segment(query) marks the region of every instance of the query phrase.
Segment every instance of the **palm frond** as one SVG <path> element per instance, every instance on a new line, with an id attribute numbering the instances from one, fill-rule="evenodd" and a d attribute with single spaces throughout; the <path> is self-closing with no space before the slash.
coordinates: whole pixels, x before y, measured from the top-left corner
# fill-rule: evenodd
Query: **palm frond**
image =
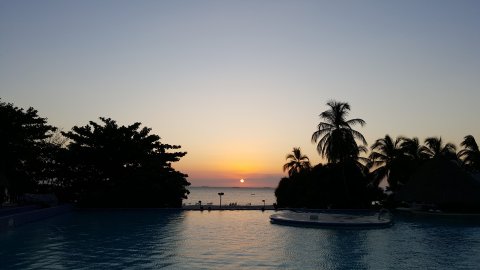
<path id="1" fill-rule="evenodd" d="M 358 147 L 358 152 L 361 153 L 366 153 L 368 152 L 368 148 L 366 146 L 362 145 L 361 145 L 359 146 Z"/>
<path id="2" fill-rule="evenodd" d="M 372 167 L 380 167 L 385 165 L 387 163 L 383 160 L 371 160 Z"/>
<path id="3" fill-rule="evenodd" d="M 454 152 L 452 153 L 456 152 L 456 147 L 455 145 L 451 143 L 447 143 L 443 148 L 444 149 L 449 151 L 450 152 Z"/>
<path id="4" fill-rule="evenodd" d="M 375 186 L 378 186 L 382 180 L 386 177 L 388 172 L 386 168 L 384 167 L 380 167 L 378 168 L 372 172 L 373 178 L 372 184 Z"/>
<path id="5" fill-rule="evenodd" d="M 318 138 L 322 137 L 324 135 L 329 133 L 331 131 L 328 129 L 319 129 L 313 133 L 312 136 L 311 140 L 313 144 L 314 143 L 317 142 Z"/>
<path id="6" fill-rule="evenodd" d="M 363 135 L 359 132 L 350 127 L 356 125 L 365 126 L 365 121 L 358 118 L 347 120 L 350 109 L 350 105 L 345 102 L 340 102 L 331 100 L 326 103 L 329 109 L 323 112 L 319 115 L 322 120 L 318 125 L 316 130 L 312 135 L 311 139 L 312 143 L 317 143 L 317 151 L 322 157 L 326 157 L 329 162 L 337 162 L 343 160 L 352 159 L 353 156 L 358 157 L 358 154 L 367 150 L 365 146 L 367 143 Z M 360 140 L 363 145 L 359 146 L 355 140 Z"/>
<path id="7" fill-rule="evenodd" d="M 464 137 L 464 139 L 461 144 L 462 147 L 476 151 L 479 151 L 479 148 L 476 142 L 474 137 L 472 135 L 468 135 Z"/>
<path id="8" fill-rule="evenodd" d="M 375 160 L 387 160 L 388 158 L 387 156 L 379 152 L 371 152 L 369 156 L 370 159 Z"/>
<path id="9" fill-rule="evenodd" d="M 421 146 L 419 149 L 419 155 L 423 158 L 433 158 L 431 157 L 435 156 L 435 154 L 429 147 L 425 146 Z"/>
<path id="10" fill-rule="evenodd" d="M 366 123 L 363 119 L 355 118 L 357 119 L 351 119 L 347 121 L 346 120 L 346 124 L 350 126 L 351 125 L 359 125 L 363 127 L 363 126 L 367 124 Z"/>
<path id="11" fill-rule="evenodd" d="M 317 148 L 318 151 L 319 149 L 319 153 L 322 153 L 324 148 L 326 148 L 325 145 L 328 145 L 331 137 L 329 134 L 325 134 L 327 135 L 324 135 L 318 143 Z"/>
<path id="12" fill-rule="evenodd" d="M 294 159 L 296 157 L 294 155 L 290 153 L 291 154 L 287 154 L 286 159 L 286 160 L 290 159 Z"/>
<path id="13" fill-rule="evenodd" d="M 352 129 L 351 131 L 354 136 L 354 138 L 358 139 L 363 143 L 361 144 L 367 145 L 367 142 L 363 135 L 359 132 L 355 130 Z"/>

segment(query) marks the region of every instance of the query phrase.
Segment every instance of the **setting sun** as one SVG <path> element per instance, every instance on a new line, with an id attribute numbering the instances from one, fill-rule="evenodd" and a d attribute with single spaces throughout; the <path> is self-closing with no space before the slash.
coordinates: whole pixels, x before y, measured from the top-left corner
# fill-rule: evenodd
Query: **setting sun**
<path id="1" fill-rule="evenodd" d="M 240 182 L 243 183 L 246 181 L 244 179 L 240 179 Z"/>

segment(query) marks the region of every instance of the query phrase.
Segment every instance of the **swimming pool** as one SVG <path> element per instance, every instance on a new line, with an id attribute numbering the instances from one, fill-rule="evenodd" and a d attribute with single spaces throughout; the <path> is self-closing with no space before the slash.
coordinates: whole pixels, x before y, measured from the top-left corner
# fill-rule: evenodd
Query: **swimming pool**
<path id="1" fill-rule="evenodd" d="M 272 211 L 214 211 L 210 212 L 154 210 L 78 211 L 22 226 L 9 231 L 0 232 L 0 269 L 159 269 L 321 269 L 449 269 L 454 268 L 477 269 L 480 264 L 480 223 L 476 221 L 465 222 L 448 219 L 419 219 L 406 216 L 397 216 L 395 226 L 386 229 L 370 230 L 321 229 L 280 226 L 268 222 Z"/>

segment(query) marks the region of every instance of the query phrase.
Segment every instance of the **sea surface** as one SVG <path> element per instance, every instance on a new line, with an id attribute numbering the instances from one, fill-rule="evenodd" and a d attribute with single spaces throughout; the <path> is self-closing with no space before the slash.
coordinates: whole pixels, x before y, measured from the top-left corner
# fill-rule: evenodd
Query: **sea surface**
<path id="1" fill-rule="evenodd" d="M 265 200 L 265 205 L 271 205 L 277 201 L 274 194 L 274 188 L 248 188 L 218 187 L 189 187 L 190 194 L 188 195 L 188 199 L 183 201 L 183 205 L 194 205 L 201 201 L 205 205 L 210 204 L 217 205 L 221 202 L 218 193 L 223 192 L 222 199 L 222 205 L 227 205 L 231 203 L 235 203 L 238 205 L 263 205 L 262 200 Z"/>
<path id="2" fill-rule="evenodd" d="M 139 209 L 135 210 L 81 210 L 21 226 L 12 230 L 0 232 L 0 269 L 212 269 L 389 269 L 480 269 L 480 221 L 429 217 L 423 218 L 395 215 L 395 224 L 392 228 L 363 230 L 357 229 L 328 229 L 293 227 L 271 224 L 268 218 L 274 211 L 196 211 Z"/>

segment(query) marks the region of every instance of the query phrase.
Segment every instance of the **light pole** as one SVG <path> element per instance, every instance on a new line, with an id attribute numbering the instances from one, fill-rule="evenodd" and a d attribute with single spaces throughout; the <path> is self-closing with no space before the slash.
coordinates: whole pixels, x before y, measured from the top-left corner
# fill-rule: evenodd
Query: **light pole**
<path id="1" fill-rule="evenodd" d="M 224 194 L 225 193 L 222 192 L 218 193 L 218 194 L 220 198 L 220 206 L 219 204 L 221 210 L 221 199 Z"/>
<path id="2" fill-rule="evenodd" d="M 262 200 L 263 204 L 263 208 L 260 210 L 264 211 L 265 209 L 265 200 Z"/>

